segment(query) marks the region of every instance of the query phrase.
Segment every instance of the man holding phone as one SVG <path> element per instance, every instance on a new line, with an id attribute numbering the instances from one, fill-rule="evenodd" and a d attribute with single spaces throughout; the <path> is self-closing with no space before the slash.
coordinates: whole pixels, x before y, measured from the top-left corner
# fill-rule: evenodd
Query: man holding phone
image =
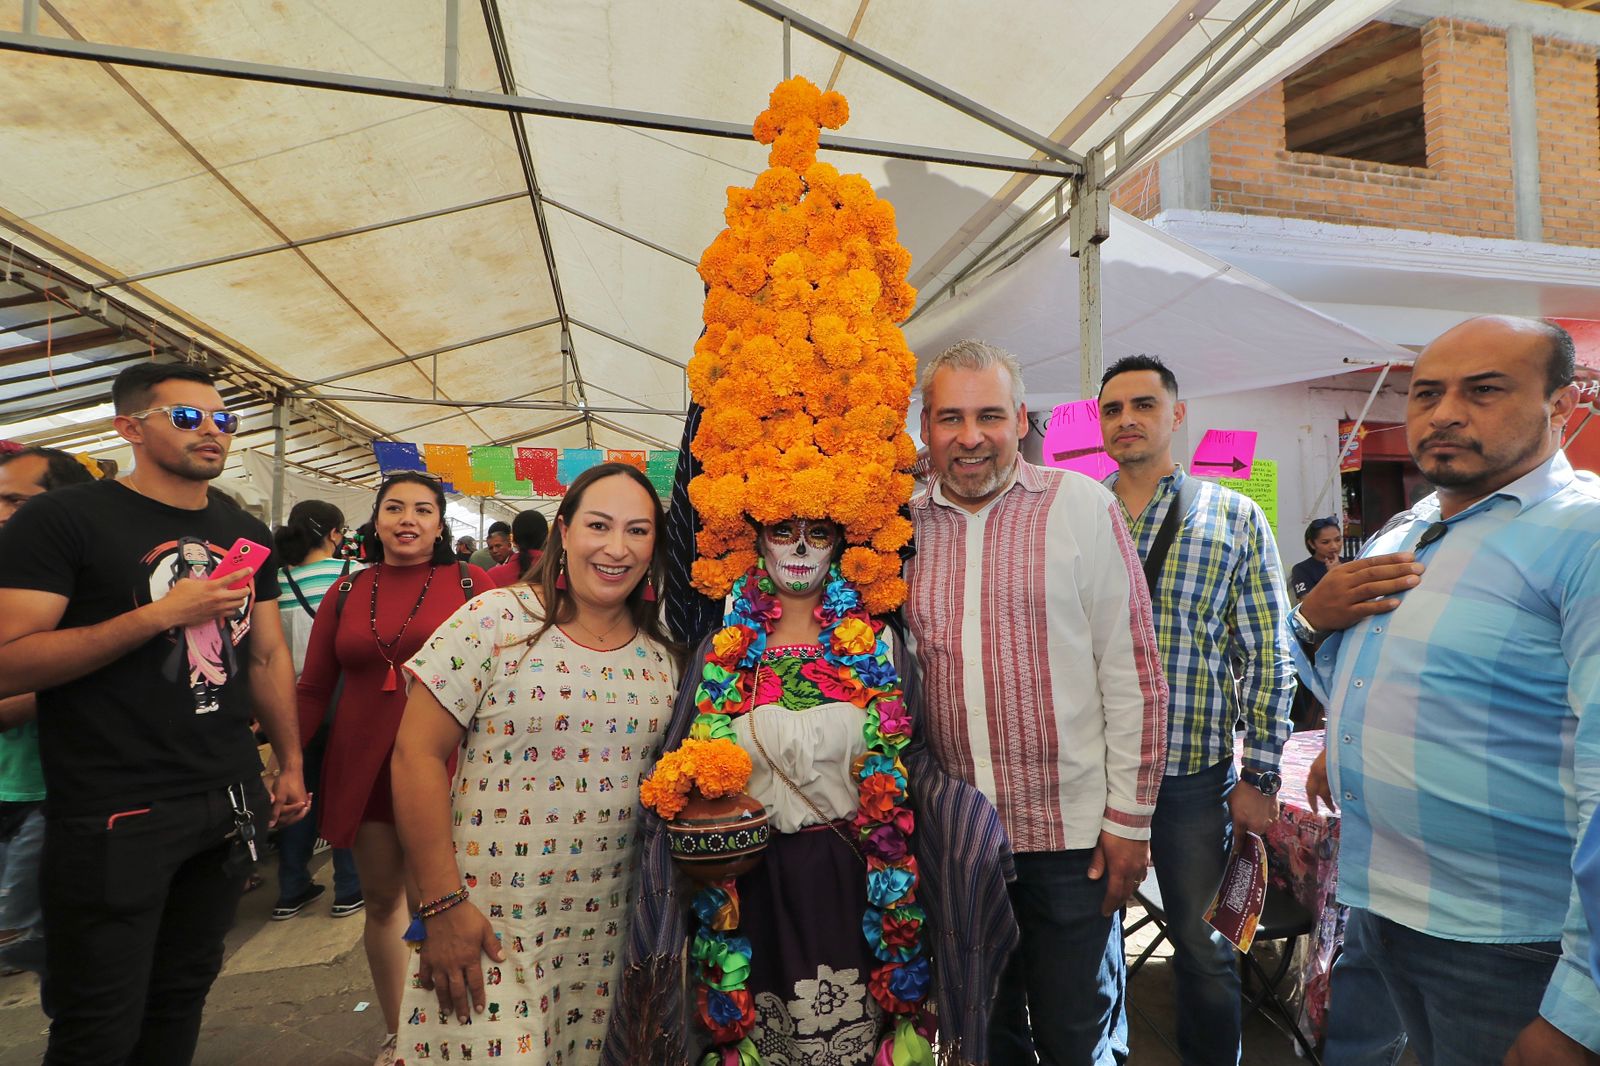
<path id="1" fill-rule="evenodd" d="M 268 530 L 208 485 L 221 472 L 238 423 L 204 370 L 181 364 L 140 362 L 121 372 L 113 386 L 115 426 L 134 451 L 134 469 L 125 479 L 66 488 L 29 503 L 0 532 L 0 697 L 36 691 L 47 794 L 44 857 L 46 956 L 55 1011 L 45 1063 L 119 1062 L 183 1066 L 193 1058 L 205 998 L 222 962 L 224 942 L 252 859 L 269 823 L 297 821 L 308 810 L 294 706 L 293 669 L 279 622 Z M 249 725 L 252 716 L 264 725 L 280 765 L 275 797 L 266 794 Z M 226 558 L 232 572 L 212 579 Z"/>

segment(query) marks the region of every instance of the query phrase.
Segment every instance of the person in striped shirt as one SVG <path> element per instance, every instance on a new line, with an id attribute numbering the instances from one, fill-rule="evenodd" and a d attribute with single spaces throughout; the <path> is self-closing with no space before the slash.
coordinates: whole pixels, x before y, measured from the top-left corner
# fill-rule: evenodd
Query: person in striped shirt
<path id="1" fill-rule="evenodd" d="M 1328 706 L 1328 748 L 1312 771 L 1307 790 L 1343 811 L 1338 898 L 1351 908 L 1345 943 L 1378 971 L 1423 1066 L 1558 1066 L 1600 1063 L 1600 990 L 1589 967 L 1591 935 L 1573 879 L 1574 849 L 1600 798 L 1600 478 L 1573 470 L 1559 445 L 1577 401 L 1572 338 L 1549 322 L 1483 316 L 1453 327 L 1425 348 L 1413 366 L 1406 419 L 1409 451 L 1436 491 L 1390 521 L 1351 564 L 1332 569 L 1293 615 L 1301 673 Z M 1359 1039 L 1371 1022 L 1366 1011 L 1341 1008 L 1336 994 L 1328 1040 Z M 1331 977 L 1339 987 L 1343 957 Z"/>
<path id="2" fill-rule="evenodd" d="M 923 366 L 921 425 L 935 479 L 910 505 L 918 550 L 905 571 L 910 590 L 904 613 L 913 650 L 923 670 L 928 742 L 948 773 L 975 786 L 995 804 L 1017 857 L 1012 904 L 1023 938 L 1001 981 L 990 1027 L 990 1066 L 1043 1063 L 1049 1066 L 1106 1066 L 1127 1061 L 1126 977 L 1118 912 L 1146 873 L 1151 819 L 1165 762 L 1167 690 L 1139 559 L 1111 492 L 1081 474 L 1032 465 L 1019 456 L 1019 443 L 1028 426 L 1020 368 L 1014 356 L 983 342 L 965 340 Z"/>
<path id="3" fill-rule="evenodd" d="M 1286 623 L 1288 600 L 1274 536 L 1263 511 L 1251 498 L 1188 474 L 1174 462 L 1171 440 L 1187 414 L 1173 373 L 1159 358 L 1139 354 L 1118 360 L 1103 375 L 1099 399 L 1103 441 L 1120 469 L 1107 478 L 1147 570 L 1158 642 L 1170 695 L 1166 766 L 1151 830 L 1151 855 L 1174 952 L 1177 1043 L 1184 1062 L 1193 1066 L 1237 1066 L 1241 1050 L 1240 979 L 1233 945 L 1204 920 L 1237 835 L 1264 832 L 1277 817 L 1280 755 L 1292 728 L 1293 673 Z M 1242 719 L 1246 730 L 1243 765 L 1235 772 L 1234 727 Z"/>

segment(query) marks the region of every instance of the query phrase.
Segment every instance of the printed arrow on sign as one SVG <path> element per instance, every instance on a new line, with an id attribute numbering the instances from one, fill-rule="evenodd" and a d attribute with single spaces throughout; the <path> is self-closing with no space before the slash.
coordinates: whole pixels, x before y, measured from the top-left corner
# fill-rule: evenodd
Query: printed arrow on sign
<path id="1" fill-rule="evenodd" d="M 1231 468 L 1235 472 L 1247 469 L 1251 465 L 1242 461 L 1237 457 L 1233 457 L 1230 463 L 1196 462 L 1192 464 L 1195 469 L 1205 468 L 1227 470 Z"/>
<path id="2" fill-rule="evenodd" d="M 1103 445 L 1097 447 L 1088 447 L 1057 452 L 1053 453 L 1053 457 L 1057 462 L 1105 452 Z"/>

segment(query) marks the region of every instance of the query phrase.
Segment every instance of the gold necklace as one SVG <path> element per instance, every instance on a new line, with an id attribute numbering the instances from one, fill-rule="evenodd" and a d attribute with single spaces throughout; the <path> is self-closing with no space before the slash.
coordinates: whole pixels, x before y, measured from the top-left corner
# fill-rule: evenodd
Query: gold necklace
<path id="1" fill-rule="evenodd" d="M 630 616 L 626 613 L 603 634 L 598 634 L 591 628 L 579 620 L 575 609 L 572 624 L 584 630 L 597 645 L 605 645 L 608 637 L 626 622 L 630 621 Z M 602 647 L 596 650 L 615 650 Z"/>

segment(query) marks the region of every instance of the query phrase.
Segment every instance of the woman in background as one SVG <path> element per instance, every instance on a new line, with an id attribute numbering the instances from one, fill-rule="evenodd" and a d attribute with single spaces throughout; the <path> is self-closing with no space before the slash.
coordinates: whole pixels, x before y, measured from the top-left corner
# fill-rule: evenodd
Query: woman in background
<path id="1" fill-rule="evenodd" d="M 280 563 L 280 617 L 298 678 L 301 673 L 315 615 L 326 593 L 351 567 L 335 557 L 343 538 L 344 516 L 339 507 L 323 501 L 305 500 L 293 506 L 285 524 L 274 530 L 276 556 Z M 317 824 L 318 806 L 314 793 L 311 815 L 277 832 L 279 896 L 270 916 L 275 921 L 291 919 L 326 890 L 313 882 L 308 869 L 318 835 Z M 333 850 L 334 901 L 330 913 L 335 918 L 347 917 L 363 909 L 363 899 L 353 854 L 347 847 Z M 305 781 L 318 782 L 329 729 L 324 720 L 313 735 L 305 738 Z"/>
<path id="2" fill-rule="evenodd" d="M 311 736 L 331 710 L 334 714 L 319 789 L 321 834 L 332 846 L 353 848 L 366 905 L 364 943 L 388 1036 L 376 1066 L 391 1066 L 409 952 L 401 938 L 408 921 L 403 855 L 396 831 L 389 762 L 407 696 L 397 671 L 466 600 L 491 586 L 483 570 L 458 562 L 446 537 L 443 484 L 435 477 L 410 470 L 390 476 L 380 486 L 369 525 L 361 531 L 370 567 L 332 589 L 314 623 L 298 688 L 301 736 Z"/>
<path id="3" fill-rule="evenodd" d="M 1291 570 L 1290 588 L 1297 603 L 1326 575 L 1329 568 L 1339 563 L 1343 544 L 1343 537 L 1338 523 L 1333 517 L 1314 519 L 1305 529 L 1304 540 L 1311 557 L 1295 565 Z"/>

